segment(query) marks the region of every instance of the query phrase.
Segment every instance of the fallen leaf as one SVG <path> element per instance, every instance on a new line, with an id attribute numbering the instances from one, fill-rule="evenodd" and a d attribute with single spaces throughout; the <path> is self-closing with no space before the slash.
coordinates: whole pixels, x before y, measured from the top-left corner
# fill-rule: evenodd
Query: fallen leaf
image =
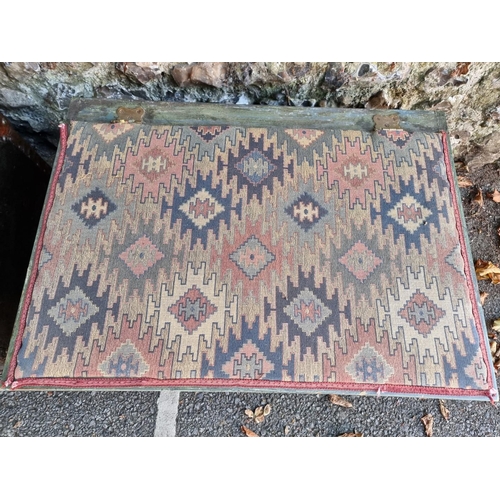
<path id="1" fill-rule="evenodd" d="M 494 368 L 497 373 L 500 368 L 500 359 L 497 359 L 494 363 Z"/>
<path id="2" fill-rule="evenodd" d="M 478 189 L 478 191 L 476 195 L 473 199 L 473 201 L 477 203 L 483 208 L 484 202 L 482 191 L 481 189 Z"/>
<path id="3" fill-rule="evenodd" d="M 495 319 L 493 323 L 492 328 L 495 331 L 500 332 L 500 319 Z"/>
<path id="4" fill-rule="evenodd" d="M 330 394 L 329 397 L 330 402 L 336 405 L 347 408 L 352 408 L 353 405 L 350 402 L 339 396 L 334 394 Z"/>
<path id="5" fill-rule="evenodd" d="M 265 418 L 264 415 L 260 415 L 256 417 L 255 416 L 254 421 L 257 423 L 261 423 L 263 422 Z"/>
<path id="6" fill-rule="evenodd" d="M 432 414 L 428 414 L 421 418 L 421 420 L 425 427 L 425 432 L 428 437 L 432 437 L 433 433 L 433 424 L 434 420 Z"/>
<path id="7" fill-rule="evenodd" d="M 448 420 L 450 415 L 450 411 L 448 409 L 445 405 L 443 400 L 440 400 L 439 405 L 440 403 L 440 411 L 443 417 L 447 422 Z"/>
<path id="8" fill-rule="evenodd" d="M 250 429 L 245 426 L 241 426 L 241 431 L 248 437 L 261 437 L 254 432 Z"/>
<path id="9" fill-rule="evenodd" d="M 255 418 L 262 416 L 264 412 L 263 407 L 259 406 L 254 411 Z"/>
<path id="10" fill-rule="evenodd" d="M 495 354 L 498 348 L 498 345 L 496 341 L 495 340 L 491 340 L 493 341 L 490 341 L 490 351 L 493 357 Z"/>
<path id="11" fill-rule="evenodd" d="M 486 292 L 480 292 L 480 299 L 481 305 L 484 305 L 485 301 L 489 294 Z"/>
<path id="12" fill-rule="evenodd" d="M 461 176 L 458 176 L 458 186 L 461 187 L 472 187 L 473 185 L 473 184 L 470 180 L 465 177 Z"/>
<path id="13" fill-rule="evenodd" d="M 254 412 L 250 409 L 246 409 L 245 411 L 245 415 L 249 416 L 248 417 L 253 419 L 254 417 Z"/>
<path id="14" fill-rule="evenodd" d="M 476 275 L 478 280 L 484 280 L 491 279 L 492 283 L 496 284 L 500 283 L 500 268 L 495 265 L 490 261 L 485 261 L 478 259 L 475 265 Z"/>
<path id="15" fill-rule="evenodd" d="M 355 432 L 353 433 L 345 433 L 341 435 L 337 436 L 340 437 L 363 437 L 363 433 Z"/>
<path id="16" fill-rule="evenodd" d="M 288 426 L 285 426 L 284 431 L 285 436 L 289 434 L 290 432 L 290 426 L 286 425 Z"/>
<path id="17" fill-rule="evenodd" d="M 264 406 L 264 410 L 263 414 L 264 416 L 268 416 L 270 414 L 271 410 L 271 406 L 270 404 L 266 404 L 265 408 Z"/>
<path id="18" fill-rule="evenodd" d="M 24 423 L 20 420 L 16 422 L 13 426 L 13 428 L 17 429 L 18 428 L 22 426 L 23 424 Z"/>
<path id="19" fill-rule="evenodd" d="M 500 193 L 499 191 L 495 189 L 496 190 L 492 193 L 488 193 L 487 196 L 489 198 L 493 200 L 494 202 L 499 203 L 500 203 Z"/>

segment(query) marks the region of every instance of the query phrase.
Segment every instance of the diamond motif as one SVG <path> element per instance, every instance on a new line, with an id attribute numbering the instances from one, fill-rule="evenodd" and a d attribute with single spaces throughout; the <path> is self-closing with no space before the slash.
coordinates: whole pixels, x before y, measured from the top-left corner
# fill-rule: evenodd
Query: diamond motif
<path id="1" fill-rule="evenodd" d="M 364 281 L 383 261 L 375 255 L 365 244 L 358 240 L 345 255 L 338 260 L 359 280 Z"/>
<path id="2" fill-rule="evenodd" d="M 131 341 L 129 339 L 108 356 L 106 360 L 99 365 L 99 369 L 104 376 L 119 377 L 139 377 L 143 375 L 149 370 L 149 366 L 145 361 L 143 357 Z"/>
<path id="3" fill-rule="evenodd" d="M 425 224 L 425 219 L 430 216 L 432 212 L 419 203 L 413 196 L 406 194 L 387 214 L 412 234 L 423 224 Z"/>
<path id="4" fill-rule="evenodd" d="M 189 127 L 193 130 L 206 142 L 208 143 L 221 134 L 221 133 L 229 128 L 228 126 L 198 126 L 196 127 Z"/>
<path id="5" fill-rule="evenodd" d="M 312 228 L 318 221 L 329 212 L 321 206 L 313 197 L 306 193 L 304 193 L 293 203 L 285 209 L 285 212 L 306 232 Z"/>
<path id="6" fill-rule="evenodd" d="M 203 188 L 195 194 L 179 207 L 179 208 L 199 230 L 224 211 L 224 207 L 205 189 Z"/>
<path id="7" fill-rule="evenodd" d="M 148 237 L 142 236 L 119 255 L 119 256 L 133 273 L 137 277 L 139 277 L 150 268 L 158 261 L 164 257 L 164 255 L 151 241 Z"/>
<path id="8" fill-rule="evenodd" d="M 325 133 L 321 130 L 309 129 L 286 129 L 285 132 L 291 137 L 300 145 L 303 147 L 307 147 L 311 145 L 315 141 Z"/>
<path id="9" fill-rule="evenodd" d="M 235 166 L 244 176 L 247 180 L 255 186 L 259 184 L 269 176 L 273 171 L 277 169 L 277 166 L 269 162 L 268 159 L 257 150 L 253 150 L 248 154 L 237 164 Z"/>
<path id="10" fill-rule="evenodd" d="M 464 261 L 460 250 L 460 246 L 458 244 L 447 256 L 445 259 L 446 263 L 447 263 L 460 274 L 465 277 L 464 265 Z"/>
<path id="11" fill-rule="evenodd" d="M 95 188 L 78 202 L 72 205 L 73 210 L 85 224 L 89 228 L 94 226 L 104 219 L 117 208 L 115 204 L 98 188 Z"/>
<path id="12" fill-rule="evenodd" d="M 48 311 L 48 315 L 50 316 L 66 335 L 71 335 L 80 327 L 84 324 L 100 310 L 95 305 L 77 285 L 74 289 L 69 292 L 55 305 Z"/>
<path id="13" fill-rule="evenodd" d="M 241 269 L 249 279 L 253 279 L 270 263 L 275 260 L 275 256 L 254 236 L 252 236 L 235 251 L 230 255 L 230 259 Z"/>
<path id="14" fill-rule="evenodd" d="M 53 255 L 49 252 L 45 246 L 44 246 L 41 253 L 39 263 L 38 265 L 40 269 L 53 258 Z"/>
<path id="15" fill-rule="evenodd" d="M 190 334 L 192 333 L 201 325 L 213 314 L 217 311 L 217 307 L 211 303 L 203 293 L 194 285 L 178 299 L 176 303 L 171 305 L 168 310 Z"/>
<path id="16" fill-rule="evenodd" d="M 231 378 L 244 379 L 263 379 L 270 372 L 274 369 L 274 364 L 268 360 L 262 351 L 249 339 L 222 367 L 224 373 Z"/>
<path id="17" fill-rule="evenodd" d="M 313 292 L 306 288 L 290 303 L 284 309 L 284 311 L 304 333 L 310 335 L 330 316 L 332 312 L 320 299 L 315 296 Z"/>
<path id="18" fill-rule="evenodd" d="M 93 128 L 106 143 L 109 143 L 123 134 L 134 128 L 132 124 L 123 123 L 117 124 L 99 124 L 93 125 Z"/>
<path id="19" fill-rule="evenodd" d="M 366 342 L 364 346 L 346 367 L 346 371 L 357 383 L 375 383 L 379 384 L 384 383 L 394 374 L 394 370 L 377 351 Z"/>
<path id="20" fill-rule="evenodd" d="M 434 327 L 445 314 L 446 313 L 418 289 L 407 302 L 404 307 L 400 309 L 398 313 L 400 317 L 404 318 L 409 324 L 425 337 L 431 332 Z"/>
<path id="21" fill-rule="evenodd" d="M 405 130 L 391 129 L 384 129 L 377 132 L 382 136 L 389 140 L 398 147 L 403 148 L 406 144 L 411 138 L 411 134 Z"/>

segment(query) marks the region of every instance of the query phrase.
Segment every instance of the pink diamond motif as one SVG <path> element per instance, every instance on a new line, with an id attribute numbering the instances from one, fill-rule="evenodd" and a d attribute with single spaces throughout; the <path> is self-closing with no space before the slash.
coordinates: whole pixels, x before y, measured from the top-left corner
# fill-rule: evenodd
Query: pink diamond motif
<path id="1" fill-rule="evenodd" d="M 397 313 L 403 318 L 414 328 L 425 337 L 431 332 L 434 327 L 445 314 L 446 313 L 418 289 L 416 291 L 401 310 Z"/>
<path id="2" fill-rule="evenodd" d="M 360 241 L 354 244 L 348 252 L 338 260 L 359 280 L 364 281 L 383 261 L 375 255 L 365 244 Z"/>
<path id="3" fill-rule="evenodd" d="M 125 250 L 119 256 L 133 273 L 136 277 L 140 277 L 142 275 L 158 261 L 164 257 L 164 255 L 151 241 L 148 237 L 143 236 Z"/>

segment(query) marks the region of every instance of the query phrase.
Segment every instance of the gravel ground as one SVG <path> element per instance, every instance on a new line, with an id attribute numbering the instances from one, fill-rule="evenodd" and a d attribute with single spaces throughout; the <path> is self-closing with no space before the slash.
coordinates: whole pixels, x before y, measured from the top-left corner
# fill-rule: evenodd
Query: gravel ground
<path id="1" fill-rule="evenodd" d="M 122 436 L 153 436 L 156 419 L 158 392 L 57 392 L 0 392 L 0 436 Z"/>
<path id="2" fill-rule="evenodd" d="M 444 401 L 450 413 L 449 420 L 445 420 L 440 413 L 439 400 L 379 397 L 344 397 L 353 404 L 353 408 L 345 408 L 333 405 L 325 395 L 225 393 L 181 393 L 177 423 L 177 436 L 244 436 L 240 426 L 245 426 L 260 436 L 306 436 L 327 437 L 356 432 L 372 437 L 425 436 L 424 427 L 420 418 L 429 413 L 434 417 L 433 436 L 500 436 L 500 409 L 487 402 Z M 252 410 L 266 404 L 271 404 L 271 412 L 260 425 L 244 414 L 246 408 Z"/>

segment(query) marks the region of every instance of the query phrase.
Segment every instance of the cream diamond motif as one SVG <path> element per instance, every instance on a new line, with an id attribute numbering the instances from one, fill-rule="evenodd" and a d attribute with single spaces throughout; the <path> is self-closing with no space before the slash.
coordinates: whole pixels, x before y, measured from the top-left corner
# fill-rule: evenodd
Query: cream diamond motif
<path id="1" fill-rule="evenodd" d="M 206 225 L 225 210 L 223 206 L 204 188 L 203 188 L 192 196 L 191 198 L 182 204 L 179 208 L 186 216 L 198 229 L 202 229 Z"/>

